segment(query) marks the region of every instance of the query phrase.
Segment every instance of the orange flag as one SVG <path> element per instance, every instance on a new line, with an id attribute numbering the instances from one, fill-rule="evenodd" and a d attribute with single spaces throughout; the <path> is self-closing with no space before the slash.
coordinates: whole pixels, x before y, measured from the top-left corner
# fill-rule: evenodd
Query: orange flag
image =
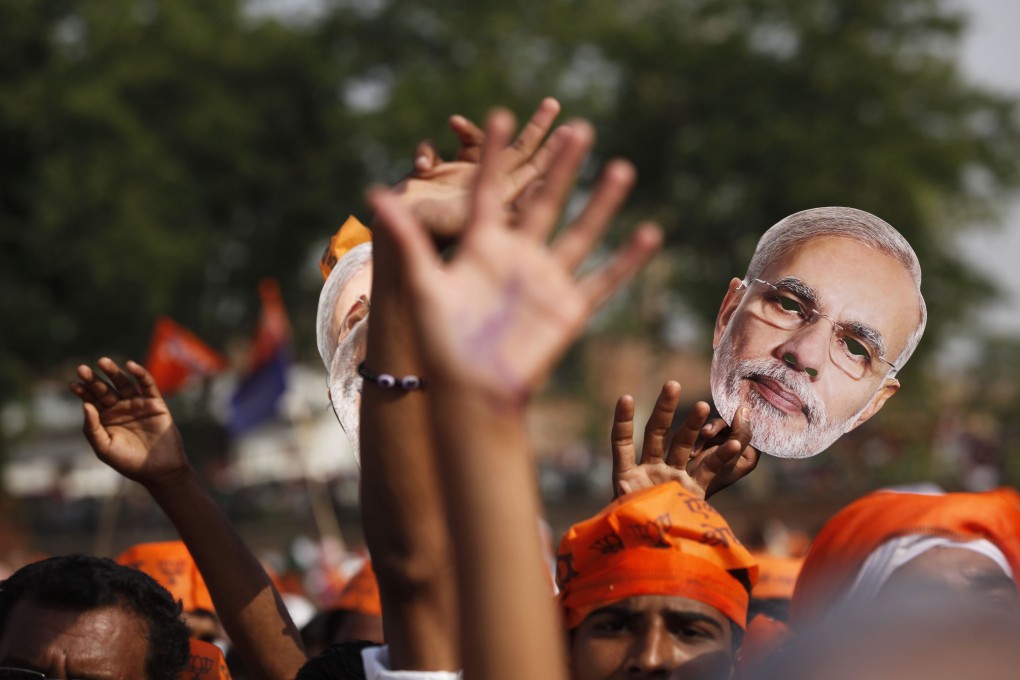
<path id="1" fill-rule="evenodd" d="M 226 360 L 186 329 L 167 317 L 160 317 L 156 323 L 145 366 L 153 376 L 160 391 L 166 396 L 176 393 L 193 377 L 213 374 L 224 370 L 227 365 Z"/>

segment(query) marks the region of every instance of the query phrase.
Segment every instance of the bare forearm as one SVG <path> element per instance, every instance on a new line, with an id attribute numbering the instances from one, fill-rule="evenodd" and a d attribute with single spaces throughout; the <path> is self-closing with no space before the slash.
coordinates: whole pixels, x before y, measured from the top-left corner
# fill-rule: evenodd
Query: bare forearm
<path id="1" fill-rule="evenodd" d="M 433 412 L 440 455 L 440 467 L 445 501 L 455 548 L 461 618 L 460 637 L 466 678 L 494 680 L 540 677 L 549 679 L 562 678 L 565 665 L 561 630 L 554 612 L 550 576 L 545 567 L 537 528 L 541 506 L 534 474 L 534 463 L 521 407 L 502 403 L 452 385 L 437 385 Z"/>
<path id="2" fill-rule="evenodd" d="M 367 383 L 363 391 L 361 430 L 362 490 L 361 497 L 363 528 L 380 586 L 385 634 L 393 670 L 456 670 L 459 666 L 455 635 L 456 609 L 449 543 L 439 495 L 426 392 L 387 392 Z M 371 371 L 397 375 L 424 374 L 403 299 L 387 277 L 374 276 L 366 364 Z M 377 234 L 373 247 L 376 272 L 395 265 L 388 256 L 387 245 Z"/>
<path id="3" fill-rule="evenodd" d="M 203 485 L 194 469 L 189 469 L 171 480 L 147 488 L 174 525 L 197 565 L 208 587 L 221 622 L 249 670 L 256 677 L 271 680 L 291 680 L 307 659 L 297 630 L 266 572 Z"/>

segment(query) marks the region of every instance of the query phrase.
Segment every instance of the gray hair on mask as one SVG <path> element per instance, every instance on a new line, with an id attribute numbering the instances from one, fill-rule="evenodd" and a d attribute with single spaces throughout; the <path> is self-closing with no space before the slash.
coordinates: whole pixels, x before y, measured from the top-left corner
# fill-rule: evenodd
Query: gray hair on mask
<path id="1" fill-rule="evenodd" d="M 338 343 L 338 339 L 332 330 L 336 304 L 338 299 L 348 284 L 372 260 L 372 244 L 368 242 L 356 246 L 341 257 L 331 271 L 323 286 L 319 299 L 316 320 L 317 347 L 327 372 L 331 368 Z"/>
<path id="2" fill-rule="evenodd" d="M 902 264 L 912 277 L 918 298 L 920 313 L 919 322 L 903 349 L 894 362 L 898 369 L 902 367 L 914 352 L 923 334 L 927 320 L 927 309 L 921 290 L 921 267 L 915 252 L 903 236 L 887 222 L 868 212 L 848 207 L 821 207 L 798 212 L 785 218 L 774 225 L 763 234 L 758 243 L 745 277 L 745 283 L 760 277 L 766 268 L 779 257 L 812 240 L 825 237 L 841 237 L 855 240 L 890 256 Z"/>

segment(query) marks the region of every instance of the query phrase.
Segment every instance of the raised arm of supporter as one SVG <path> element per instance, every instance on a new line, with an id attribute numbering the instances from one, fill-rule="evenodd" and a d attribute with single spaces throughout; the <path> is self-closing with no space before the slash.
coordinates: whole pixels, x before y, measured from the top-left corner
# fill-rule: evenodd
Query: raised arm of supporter
<path id="1" fill-rule="evenodd" d="M 456 645 L 456 599 L 448 530 L 438 497 L 438 484 L 427 405 L 428 392 L 398 393 L 364 389 L 360 425 L 361 457 L 361 513 L 365 536 L 379 585 L 390 670 L 456 670 L 461 667 Z M 428 142 L 417 147 L 414 173 L 387 194 L 419 220 L 433 237 L 441 240 L 459 233 L 466 218 L 469 193 L 477 175 L 476 156 L 483 135 L 467 120 L 457 116 L 450 120 L 462 143 L 455 161 L 444 162 Z M 365 366 L 369 372 L 401 376 L 426 374 L 412 327 L 410 303 L 405 294 L 402 268 L 386 229 L 373 230 L 373 280 Z M 561 134 L 545 138 L 560 108 L 556 101 L 544 100 L 516 141 L 499 152 L 505 163 L 498 185 L 498 201 L 503 209 L 512 206 L 541 173 Z"/>
<path id="2" fill-rule="evenodd" d="M 69 389 L 83 401 L 84 435 L 101 461 L 125 477 L 143 485 L 172 522 L 192 556 L 207 585 L 220 620 L 249 671 L 256 677 L 271 680 L 291 680 L 306 660 L 300 636 L 268 575 L 205 488 L 185 454 L 183 443 L 170 412 L 153 379 L 144 367 L 130 360 L 122 367 L 107 357 L 97 361 L 101 374 L 84 364 L 77 369 L 78 380 Z"/>
<path id="3" fill-rule="evenodd" d="M 559 218 L 593 137 L 590 127 L 576 124 L 563 132 L 540 189 L 515 220 L 506 212 L 498 187 L 510 164 L 503 151 L 513 131 L 512 116 L 496 111 L 487 124 L 478 183 L 471 194 L 468 222 L 456 253 L 444 264 L 423 226 L 391 195 L 380 191 L 371 196 L 381 231 L 391 240 L 421 344 L 446 513 L 455 546 L 462 654 L 466 678 L 566 678 L 563 632 L 555 615 L 536 525 L 540 505 L 524 418 L 528 399 L 598 306 L 649 259 L 662 240 L 658 228 L 644 225 L 607 264 L 578 280 L 574 272 L 597 242 L 631 186 L 634 172 L 627 162 L 610 162 L 585 210 L 549 247 L 545 242 Z M 409 395 L 366 383 L 364 394 L 401 404 Z"/>
<path id="4" fill-rule="evenodd" d="M 747 408 L 739 409 L 730 428 L 719 418 L 709 418 L 710 406 L 702 400 L 696 403 L 680 427 L 669 438 L 669 433 L 679 402 L 681 386 L 677 381 L 668 381 L 663 386 L 645 428 L 640 460 L 637 455 L 634 439 L 634 399 L 629 395 L 622 396 L 616 404 L 611 435 L 613 462 L 613 487 L 615 497 L 669 481 L 678 481 L 691 492 L 706 498 L 744 477 L 756 467 L 760 453 L 750 446 L 751 432 Z"/>
<path id="5" fill-rule="evenodd" d="M 467 217 L 468 196 L 477 174 L 478 158 L 484 138 L 483 132 L 464 116 L 453 115 L 448 124 L 459 140 L 459 147 L 452 161 L 444 160 L 430 140 L 423 141 L 416 147 L 412 172 L 394 187 L 393 191 L 435 238 L 441 243 L 456 239 L 463 227 Z M 511 161 L 498 191 L 502 202 L 515 213 L 521 199 L 526 198 L 535 187 L 559 141 L 557 133 L 546 141 L 546 136 L 561 107 L 554 98 L 546 98 L 539 105 L 519 136 L 503 152 Z"/>

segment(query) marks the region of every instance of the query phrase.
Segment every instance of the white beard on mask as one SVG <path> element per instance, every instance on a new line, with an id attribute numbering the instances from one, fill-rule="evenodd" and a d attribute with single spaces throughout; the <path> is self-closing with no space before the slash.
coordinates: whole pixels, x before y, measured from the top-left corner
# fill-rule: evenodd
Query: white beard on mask
<path id="1" fill-rule="evenodd" d="M 855 414 L 846 420 L 834 421 L 829 417 L 826 407 L 805 376 L 776 359 L 738 359 L 727 330 L 715 351 L 712 362 L 710 383 L 715 406 L 724 420 L 731 425 L 739 406 L 747 406 L 751 412 L 751 445 L 760 451 L 781 458 L 807 458 L 822 452 L 850 429 L 867 407 L 867 403 Z M 771 404 L 753 388 L 748 389 L 747 404 L 741 403 L 741 389 L 744 383 L 757 376 L 771 378 L 797 396 L 805 408 L 806 425 L 799 431 L 795 430 L 797 416 L 783 412 Z"/>
<path id="2" fill-rule="evenodd" d="M 331 363 L 328 380 L 332 405 L 335 412 L 345 433 L 355 459 L 360 463 L 360 407 L 363 379 L 358 372 L 358 366 L 364 359 L 368 325 L 366 316 L 353 327 L 338 345 Z"/>

